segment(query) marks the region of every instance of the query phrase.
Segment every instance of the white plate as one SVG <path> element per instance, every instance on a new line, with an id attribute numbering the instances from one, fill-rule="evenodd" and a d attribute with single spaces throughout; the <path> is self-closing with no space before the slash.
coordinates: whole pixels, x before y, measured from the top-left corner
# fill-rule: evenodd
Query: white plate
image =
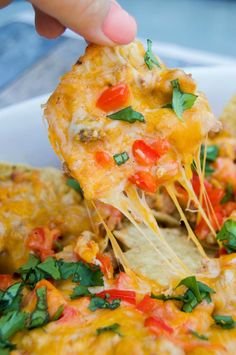
<path id="1" fill-rule="evenodd" d="M 16 163 L 23 163 L 30 164 L 34 166 L 59 166 L 60 164 L 51 147 L 48 141 L 46 123 L 43 122 L 41 104 L 46 102 L 48 96 L 43 96 L 4 109 L 0 111 L 0 161 Z M 208 97 L 214 113 L 218 116 L 222 111 L 224 106 L 234 93 L 236 93 L 236 67 L 229 67 L 225 68 L 219 67 L 204 68 L 189 68 L 185 70 L 192 73 L 194 78 L 197 80 L 199 89 L 205 92 Z"/>

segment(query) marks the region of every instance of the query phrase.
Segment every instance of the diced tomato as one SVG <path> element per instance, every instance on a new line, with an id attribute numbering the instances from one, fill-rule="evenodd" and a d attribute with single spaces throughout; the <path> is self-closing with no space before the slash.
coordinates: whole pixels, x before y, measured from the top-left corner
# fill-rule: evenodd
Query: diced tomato
<path id="1" fill-rule="evenodd" d="M 97 163 L 103 167 L 107 167 L 111 165 L 112 161 L 112 160 L 111 156 L 107 153 L 103 151 L 97 151 L 95 154 L 95 159 Z"/>
<path id="2" fill-rule="evenodd" d="M 67 305 L 65 305 L 64 308 L 62 315 L 59 320 L 56 321 L 57 324 L 62 324 L 73 321 L 74 319 L 78 318 L 79 314 L 78 310 L 75 308 L 71 306 Z"/>
<path id="3" fill-rule="evenodd" d="M 98 254 L 96 257 L 101 263 L 101 270 L 109 279 L 113 277 L 113 272 L 114 272 L 110 257 L 107 255 L 102 254 Z"/>
<path id="4" fill-rule="evenodd" d="M 214 210 L 214 214 L 213 212 L 208 216 L 212 226 L 215 230 L 219 230 L 219 227 L 221 227 L 223 223 L 224 219 L 224 212 L 222 207 L 220 206 L 213 206 Z M 198 237 L 198 238 L 202 240 L 206 238 L 210 233 L 210 230 L 206 222 L 202 217 L 199 222 L 196 226 L 195 229 L 195 233 Z"/>
<path id="5" fill-rule="evenodd" d="M 217 253 L 216 252 L 216 257 L 222 256 L 223 255 L 227 255 L 228 254 L 227 250 L 223 247 L 222 247 L 220 248 L 219 249 Z"/>
<path id="6" fill-rule="evenodd" d="M 146 166 L 150 166 L 155 164 L 157 160 L 160 156 L 158 152 L 153 148 L 142 140 L 136 140 L 133 144 L 132 148 L 132 152 L 135 159 L 138 164 Z"/>
<path id="7" fill-rule="evenodd" d="M 13 279 L 12 275 L 6 274 L 0 274 L 0 290 L 5 290 L 13 284 L 17 282 Z"/>
<path id="8" fill-rule="evenodd" d="M 205 179 L 204 182 L 205 189 L 212 206 L 218 205 L 222 199 L 225 193 L 223 189 L 214 187 L 212 184 Z M 201 189 L 199 176 L 195 174 L 193 174 L 192 183 L 193 188 L 196 195 L 197 195 L 199 198 Z"/>
<path id="9" fill-rule="evenodd" d="M 107 294 L 108 295 L 110 296 L 108 300 L 111 301 L 115 299 L 119 299 L 121 300 L 135 305 L 136 303 L 136 294 L 134 291 L 124 290 L 113 289 L 109 289 L 101 292 L 97 294 L 98 297 L 105 298 Z"/>
<path id="10" fill-rule="evenodd" d="M 96 105 L 97 107 L 106 112 L 116 110 L 123 107 L 127 102 L 129 98 L 130 94 L 128 86 L 125 84 L 118 84 L 118 85 L 108 88 L 104 91 L 103 91 L 101 95 L 98 99 Z"/>
<path id="11" fill-rule="evenodd" d="M 159 138 L 155 140 L 156 141 L 151 144 L 151 145 L 153 149 L 157 152 L 159 156 L 161 156 L 167 153 L 170 148 L 170 143 L 164 138 Z"/>
<path id="12" fill-rule="evenodd" d="M 209 234 L 210 234 L 210 230 L 204 219 L 201 218 L 199 222 L 196 226 L 194 230 L 195 233 L 197 237 L 201 240 L 202 240 L 206 239 Z"/>
<path id="13" fill-rule="evenodd" d="M 145 296 L 142 300 L 137 306 L 136 308 L 140 311 L 147 314 L 153 312 L 158 306 L 156 300 L 150 297 L 149 295 L 145 295 Z"/>
<path id="14" fill-rule="evenodd" d="M 226 217 L 230 216 L 233 211 L 236 211 L 236 202 L 230 201 L 228 203 L 227 201 L 224 205 L 223 203 L 222 209 L 224 210 L 224 213 Z"/>
<path id="15" fill-rule="evenodd" d="M 144 326 L 149 328 L 151 331 L 157 335 L 160 335 L 163 331 L 169 334 L 171 334 L 174 332 L 173 328 L 168 325 L 165 321 L 160 318 L 153 316 L 148 318 L 145 321 Z"/>
<path id="16" fill-rule="evenodd" d="M 41 228 L 37 228 L 33 229 L 28 238 L 26 242 L 27 245 L 30 250 L 40 255 L 41 260 L 44 260 L 49 256 L 54 254 L 53 246 L 54 248 L 54 243 L 58 238 L 60 235 L 60 233 L 58 229 L 54 229 L 50 230 L 49 228 L 43 227 Z"/>
<path id="17" fill-rule="evenodd" d="M 145 171 L 139 171 L 137 172 L 129 178 L 129 181 L 134 184 L 141 189 L 147 192 L 152 193 L 156 192 L 157 188 L 157 181 L 155 177 L 150 173 Z"/>
<path id="18" fill-rule="evenodd" d="M 131 277 L 124 272 L 120 272 L 116 280 L 115 284 L 118 289 L 131 289 L 135 287 L 135 284 Z"/>

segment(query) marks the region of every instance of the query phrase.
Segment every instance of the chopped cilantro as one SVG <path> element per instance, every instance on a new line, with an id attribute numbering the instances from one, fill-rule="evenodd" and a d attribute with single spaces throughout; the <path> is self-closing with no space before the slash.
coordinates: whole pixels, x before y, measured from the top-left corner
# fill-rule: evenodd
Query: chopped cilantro
<path id="1" fill-rule="evenodd" d="M 116 153 L 113 157 L 117 165 L 119 166 L 125 163 L 125 162 L 129 160 L 129 156 L 127 152 L 122 152 L 124 153 L 117 154 Z"/>
<path id="2" fill-rule="evenodd" d="M 151 294 L 151 298 L 159 299 L 164 301 L 173 300 L 179 301 L 183 303 L 182 306 L 181 310 L 185 312 L 192 312 L 193 309 L 200 303 L 204 300 L 208 303 L 212 302 L 211 301 L 211 294 L 215 293 L 215 291 L 205 284 L 201 282 L 196 280 L 195 276 L 191 276 L 182 280 L 176 287 L 177 288 L 181 286 L 183 286 L 187 287 L 187 288 L 186 292 L 182 295 L 163 295 L 165 294 L 157 295 Z"/>
<path id="3" fill-rule="evenodd" d="M 210 165 L 217 159 L 219 152 L 219 147 L 216 145 L 207 146 L 207 148 L 203 145 L 201 146 L 200 157 L 201 167 L 203 170 L 204 157 L 204 153 L 205 149 L 206 149 L 206 153 L 205 172 L 204 172 L 206 176 L 207 176 L 211 175 L 214 171 L 213 167 Z"/>
<path id="4" fill-rule="evenodd" d="M 147 50 L 144 56 L 144 60 L 149 70 L 151 70 L 153 67 L 155 65 L 160 68 L 162 68 L 161 67 L 157 59 L 153 53 L 152 50 L 152 41 L 149 39 L 147 39 Z"/>
<path id="5" fill-rule="evenodd" d="M 48 323 L 49 321 L 49 316 L 47 302 L 47 289 L 44 285 L 44 287 L 39 288 L 36 290 L 37 302 L 35 310 L 31 313 L 30 318 L 30 322 L 28 328 L 30 329 L 40 327 Z"/>
<path id="6" fill-rule="evenodd" d="M 22 297 L 21 293 L 22 287 L 23 286 L 22 282 L 17 282 L 9 287 L 3 292 L 2 293 L 0 299 L 0 312 L 4 314 L 11 311 L 16 311 L 20 309 L 20 305 Z"/>
<path id="7" fill-rule="evenodd" d="M 55 280 L 59 280 L 61 279 L 61 275 L 58 267 L 56 259 L 52 257 L 48 257 L 45 261 L 37 265 L 37 268 L 41 270 L 46 273 L 49 277 Z"/>
<path id="8" fill-rule="evenodd" d="M 67 181 L 67 185 L 74 189 L 74 190 L 80 194 L 82 198 L 84 198 L 84 194 L 82 189 L 79 183 L 79 182 L 72 178 L 68 178 Z"/>
<path id="9" fill-rule="evenodd" d="M 151 298 L 161 300 L 166 301 L 170 300 L 183 301 L 184 299 L 182 295 L 163 295 L 165 294 L 156 295 L 152 293 L 151 296 Z"/>
<path id="10" fill-rule="evenodd" d="M 183 121 L 183 114 L 185 110 L 191 109 L 195 102 L 197 98 L 197 96 L 193 94 L 188 93 L 184 93 L 180 90 L 179 79 L 178 79 L 171 81 L 172 89 L 173 87 L 172 103 L 167 104 L 162 108 L 171 108 L 175 113 L 180 120 Z"/>
<path id="11" fill-rule="evenodd" d="M 76 286 L 73 290 L 73 292 L 70 297 L 72 299 L 74 299 L 85 296 L 90 296 L 91 294 L 89 290 L 88 291 L 88 287 L 81 285 Z"/>
<path id="12" fill-rule="evenodd" d="M 222 204 L 224 204 L 230 201 L 234 201 L 234 189 L 232 185 L 230 184 L 229 183 L 226 187 L 225 195 L 224 196 L 220 202 Z"/>
<path id="13" fill-rule="evenodd" d="M 119 307 L 121 302 L 120 299 L 115 299 L 110 302 L 103 298 L 97 297 L 96 296 L 91 298 L 90 303 L 88 308 L 92 311 L 96 311 L 98 309 L 108 309 L 113 310 Z"/>
<path id="14" fill-rule="evenodd" d="M 137 121 L 141 122 L 145 122 L 144 116 L 140 113 L 134 110 L 133 109 L 131 106 L 129 106 L 119 111 L 109 115 L 106 116 L 111 119 L 116 120 L 124 121 L 129 123 L 133 123 Z"/>
<path id="15" fill-rule="evenodd" d="M 113 332 L 121 336 L 121 333 L 119 331 L 120 325 L 118 323 L 114 323 L 114 324 L 96 329 L 96 334 L 99 335 L 105 332 Z"/>
<path id="16" fill-rule="evenodd" d="M 14 335 L 17 332 L 24 329 L 26 324 L 26 321 L 28 317 L 28 314 L 24 312 L 14 311 L 8 313 L 0 318 L 0 339 L 4 341 L 8 339 Z"/>
<path id="17" fill-rule="evenodd" d="M 190 333 L 197 338 L 203 340 L 207 341 L 209 338 L 206 336 L 202 334 L 200 334 L 197 332 L 193 330 L 190 330 Z"/>
<path id="18" fill-rule="evenodd" d="M 235 326 L 235 322 L 231 316 L 221 315 L 214 315 L 213 318 L 214 319 L 216 324 L 220 326 L 224 329 L 233 329 Z"/>
<path id="19" fill-rule="evenodd" d="M 230 220 L 226 220 L 220 231 L 220 232 L 217 233 L 216 239 L 219 241 L 221 241 L 228 254 L 236 252 L 236 221 L 229 219 Z"/>
<path id="20" fill-rule="evenodd" d="M 45 278 L 45 273 L 36 267 L 40 264 L 40 259 L 36 256 L 30 253 L 28 262 L 22 266 L 18 269 L 18 273 L 20 274 L 22 279 L 24 283 L 33 289 L 38 281 Z"/>
<path id="21" fill-rule="evenodd" d="M 16 349 L 16 345 L 11 343 L 12 342 L 8 342 L 10 341 L 0 339 L 0 354 L 3 355 L 9 355 L 12 350 Z"/>
<path id="22" fill-rule="evenodd" d="M 57 260 L 52 257 L 48 257 L 44 262 L 40 263 L 40 261 L 35 255 L 30 255 L 30 260 L 17 271 L 21 274 L 22 279 L 24 283 L 32 288 L 34 288 L 37 282 L 43 279 L 66 280 L 71 277 L 73 282 L 80 282 L 81 285 L 86 286 L 103 286 L 104 283 L 103 278 L 103 274 L 99 266 L 86 264 L 81 261 L 77 262 L 66 262 L 62 260 Z"/>
<path id="23" fill-rule="evenodd" d="M 183 285 L 189 289 L 194 295 L 196 298 L 198 302 L 198 303 L 202 301 L 202 299 L 198 285 L 197 281 L 195 276 L 190 276 L 186 278 L 180 281 L 180 282 L 177 286 L 177 288 L 182 285 Z"/>
<path id="24" fill-rule="evenodd" d="M 64 309 L 64 305 L 63 304 L 59 306 L 57 310 L 53 316 L 51 320 L 54 321 L 56 321 L 60 318 L 63 313 Z"/>

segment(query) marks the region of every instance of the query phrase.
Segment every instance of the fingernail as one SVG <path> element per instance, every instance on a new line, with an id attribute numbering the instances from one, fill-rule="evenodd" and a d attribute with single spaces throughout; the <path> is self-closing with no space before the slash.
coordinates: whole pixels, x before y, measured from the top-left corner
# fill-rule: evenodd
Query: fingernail
<path id="1" fill-rule="evenodd" d="M 117 44 L 127 44 L 131 42 L 135 38 L 137 27 L 136 23 L 133 17 L 131 16 L 125 11 L 116 3 L 112 3 L 108 14 L 102 26 L 102 30 L 105 35 L 112 41 Z"/>

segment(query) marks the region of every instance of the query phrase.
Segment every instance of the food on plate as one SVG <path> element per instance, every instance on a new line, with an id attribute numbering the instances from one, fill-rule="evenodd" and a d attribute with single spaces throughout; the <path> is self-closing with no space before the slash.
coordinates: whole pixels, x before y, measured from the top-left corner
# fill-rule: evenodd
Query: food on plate
<path id="1" fill-rule="evenodd" d="M 0 164 L 0 353 L 16 355 L 33 354 L 118 354 L 162 354 L 167 355 L 234 354 L 236 343 L 236 203 L 235 199 L 236 183 L 236 143 L 231 126 L 236 118 L 232 103 L 222 116 L 223 130 L 218 133 L 221 123 L 215 119 L 203 94 L 198 92 L 192 77 L 179 70 L 168 70 L 152 51 L 152 42 L 148 40 L 146 51 L 138 41 L 123 47 L 108 48 L 90 45 L 83 56 L 61 82 L 45 107 L 45 113 L 49 126 L 49 137 L 56 152 L 63 162 L 63 172 L 51 168 L 39 169 L 23 166 Z"/>

